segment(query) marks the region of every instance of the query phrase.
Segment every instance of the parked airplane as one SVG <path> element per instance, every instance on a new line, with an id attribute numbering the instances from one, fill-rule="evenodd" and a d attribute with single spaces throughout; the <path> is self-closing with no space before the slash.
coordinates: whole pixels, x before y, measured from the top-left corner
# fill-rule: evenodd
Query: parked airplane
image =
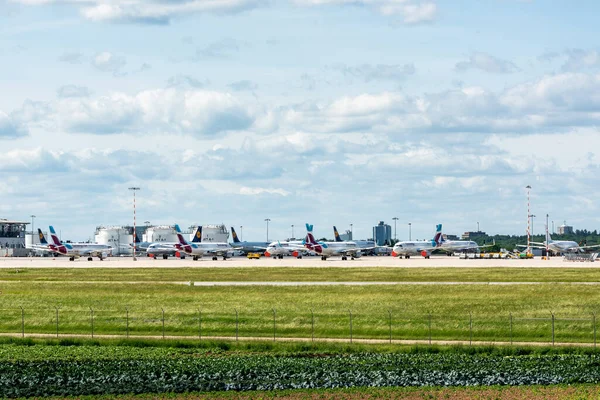
<path id="1" fill-rule="evenodd" d="M 312 232 L 314 226 L 307 223 L 306 225 L 307 233 L 305 241 L 305 247 L 310 250 L 320 255 L 322 260 L 326 260 L 328 257 L 335 256 L 341 256 L 342 260 L 347 260 L 348 255 L 353 259 L 361 256 L 363 250 L 367 250 L 370 248 L 359 248 L 356 243 L 351 241 L 335 242 L 317 242 Z"/>
<path id="2" fill-rule="evenodd" d="M 439 224 L 436 227 L 436 233 L 433 239 L 421 241 L 407 241 L 397 242 L 394 246 L 391 255 L 394 257 L 403 257 L 407 259 L 414 255 L 421 255 L 425 258 L 430 258 L 431 252 L 436 249 L 441 241 L 442 235 L 441 230 L 443 225 Z"/>
<path id="3" fill-rule="evenodd" d="M 444 240 L 441 234 L 441 230 L 442 224 L 439 225 L 440 231 L 440 239 L 437 248 L 445 251 L 450 253 L 453 252 L 459 252 L 478 251 L 483 248 L 495 246 L 495 241 L 490 245 L 478 245 L 475 241 L 455 240 Z"/>
<path id="4" fill-rule="evenodd" d="M 585 249 L 596 248 L 600 247 L 600 245 L 580 246 L 577 242 L 573 241 L 561 240 L 552 240 L 550 235 L 548 235 L 548 240 L 543 242 L 530 242 L 530 247 L 534 248 L 538 248 L 545 249 L 547 244 L 548 249 L 553 252 L 559 254 L 566 253 L 570 253 L 585 252 Z M 528 247 L 525 245 L 519 245 L 519 247 Z"/>
<path id="5" fill-rule="evenodd" d="M 163 259 L 168 259 L 169 256 L 175 256 L 177 250 L 176 246 L 180 242 L 155 242 L 149 243 L 146 247 L 146 251 L 147 255 L 152 255 L 155 260 L 157 255 L 161 255 Z M 191 243 L 197 243 L 201 241 L 202 233 L 202 227 L 198 226 Z"/>
<path id="6" fill-rule="evenodd" d="M 240 241 L 235 231 L 234 227 L 231 227 L 232 236 L 233 240 L 232 247 L 244 253 L 254 252 L 259 251 L 265 251 L 269 246 L 272 242 L 256 242 Z"/>
<path id="7" fill-rule="evenodd" d="M 201 242 L 201 233 L 200 228 L 196 233 L 194 240 L 197 238 L 200 241 L 196 242 L 188 243 L 183 236 L 178 225 L 176 223 L 175 228 L 179 242 L 175 246 L 179 251 L 192 256 L 193 260 L 197 260 L 206 254 L 209 255 L 213 255 L 212 260 L 217 260 L 217 256 L 222 256 L 224 260 L 233 255 L 234 249 L 228 243 L 212 242 Z"/>
<path id="8" fill-rule="evenodd" d="M 297 258 L 301 258 L 308 250 L 304 246 L 303 241 L 298 241 L 277 241 L 270 243 L 264 253 L 266 257 L 270 257 L 282 259 L 285 256 L 291 255 Z"/>
<path id="9" fill-rule="evenodd" d="M 87 261 L 92 261 L 93 257 L 96 256 L 101 260 L 105 257 L 112 251 L 112 246 L 94 243 L 65 243 L 63 244 L 56 234 L 53 226 L 49 226 L 50 234 L 52 241 L 53 242 L 48 244 L 48 251 L 49 251 L 63 255 L 68 256 L 70 261 L 74 261 L 77 258 L 87 256 Z"/>

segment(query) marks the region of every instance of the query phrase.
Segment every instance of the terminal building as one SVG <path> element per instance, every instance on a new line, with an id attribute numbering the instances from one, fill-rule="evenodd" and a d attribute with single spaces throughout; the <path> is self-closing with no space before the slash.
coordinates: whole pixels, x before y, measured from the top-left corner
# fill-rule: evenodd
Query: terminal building
<path id="1" fill-rule="evenodd" d="M 0 256 L 23 256 L 30 252 L 26 248 L 27 225 L 30 223 L 28 222 L 4 219 L 0 219 Z"/>

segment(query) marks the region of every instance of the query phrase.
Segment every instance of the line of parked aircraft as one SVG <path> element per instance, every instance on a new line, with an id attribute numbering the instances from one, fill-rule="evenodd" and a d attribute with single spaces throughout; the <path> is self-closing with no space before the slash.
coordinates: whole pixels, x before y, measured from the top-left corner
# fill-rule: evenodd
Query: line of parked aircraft
<path id="1" fill-rule="evenodd" d="M 359 243 L 352 241 L 343 241 L 334 225 L 334 241 L 317 241 L 313 233 L 313 225 L 306 224 L 306 236 L 304 240 L 296 240 L 265 242 L 256 242 L 240 241 L 234 228 L 231 228 L 233 243 L 219 242 L 202 242 L 202 227 L 198 226 L 191 243 L 185 239 L 178 225 L 174 225 L 178 242 L 139 243 L 135 251 L 145 251 L 147 255 L 156 258 L 160 256 L 166 259 L 177 254 L 182 258 L 190 255 L 195 261 L 205 256 L 211 256 L 213 260 L 230 258 L 237 253 L 263 252 L 266 257 L 281 258 L 285 256 L 293 256 L 299 258 L 308 254 L 320 256 L 322 260 L 332 257 L 340 257 L 344 260 L 357 258 L 368 252 L 381 248 L 390 248 L 386 246 L 379 246 L 372 242 Z M 435 236 L 430 240 L 412 241 L 402 241 L 395 243 L 390 254 L 394 257 L 407 258 L 418 255 L 429 259 L 433 250 L 441 250 L 451 254 L 455 252 L 477 251 L 495 244 L 479 245 L 475 241 L 455 240 L 444 240 L 442 232 L 442 224 L 437 224 Z M 51 242 L 47 241 L 40 229 L 38 229 L 40 244 L 32 245 L 35 250 L 69 257 L 70 261 L 86 256 L 89 262 L 96 256 L 101 260 L 110 254 L 113 249 L 110 245 L 91 243 L 62 243 L 58 237 L 54 228 L 49 226 Z M 548 240 L 543 242 L 530 242 L 529 248 L 547 248 L 555 253 L 582 252 L 586 249 L 600 247 L 600 245 L 580 246 L 575 241 L 555 241 L 548 236 Z M 519 247 L 529 247 L 524 244 Z"/>

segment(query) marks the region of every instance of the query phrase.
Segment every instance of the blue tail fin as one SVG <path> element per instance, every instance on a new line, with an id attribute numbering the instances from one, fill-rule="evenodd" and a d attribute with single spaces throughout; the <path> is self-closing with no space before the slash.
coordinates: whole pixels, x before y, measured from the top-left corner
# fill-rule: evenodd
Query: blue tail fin
<path id="1" fill-rule="evenodd" d="M 337 226 L 333 226 L 335 241 L 338 242 L 342 242 L 342 239 L 341 239 L 336 227 Z"/>
<path id="2" fill-rule="evenodd" d="M 47 245 L 48 243 L 43 234 L 41 230 L 41 229 L 38 228 L 38 233 L 40 244 Z"/>
<path id="3" fill-rule="evenodd" d="M 240 241 L 238 237 L 236 232 L 235 231 L 234 227 L 232 225 L 231 229 L 233 241 L 235 243 L 240 243 Z"/>
<path id="4" fill-rule="evenodd" d="M 194 243 L 198 243 L 202 241 L 202 226 L 198 226 L 198 227 L 194 235 L 194 237 L 192 241 Z"/>
<path id="5" fill-rule="evenodd" d="M 443 242 L 442 228 L 442 224 L 438 224 L 437 226 L 436 224 L 436 233 L 433 239 L 432 240 L 432 246 L 435 247 L 440 246 Z"/>
<path id="6" fill-rule="evenodd" d="M 61 241 L 56 234 L 55 229 L 54 230 L 53 226 L 49 226 L 50 234 L 51 238 L 55 245 L 62 245 Z"/>

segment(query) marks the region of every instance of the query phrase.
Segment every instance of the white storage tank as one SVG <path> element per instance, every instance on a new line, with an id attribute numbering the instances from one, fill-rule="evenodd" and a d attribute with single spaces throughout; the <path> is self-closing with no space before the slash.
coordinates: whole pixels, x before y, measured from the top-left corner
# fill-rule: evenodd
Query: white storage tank
<path id="1" fill-rule="evenodd" d="M 202 242 L 227 242 L 229 237 L 229 233 L 224 223 L 219 225 L 202 225 Z M 192 240 L 199 224 L 190 226 L 189 238 L 190 242 Z"/>
<path id="2" fill-rule="evenodd" d="M 133 237 L 131 229 L 122 226 L 104 227 L 101 226 L 96 228 L 95 239 L 95 243 L 109 245 L 113 248 L 112 253 L 113 255 L 132 254 L 132 237 Z"/>
<path id="3" fill-rule="evenodd" d="M 164 225 L 162 226 L 155 226 L 147 228 L 143 236 L 143 240 L 142 241 L 151 243 L 160 242 L 177 242 L 177 238 L 175 230 L 173 226 L 168 226 Z"/>

